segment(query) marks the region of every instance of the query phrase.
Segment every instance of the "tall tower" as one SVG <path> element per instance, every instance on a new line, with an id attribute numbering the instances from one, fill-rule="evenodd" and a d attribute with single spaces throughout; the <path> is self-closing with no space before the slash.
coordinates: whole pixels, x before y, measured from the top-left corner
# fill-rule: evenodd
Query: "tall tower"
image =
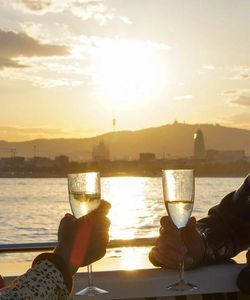
<path id="1" fill-rule="evenodd" d="M 112 120 L 113 130 L 114 133 L 116 130 L 116 119 L 115 116 Z"/>
<path id="2" fill-rule="evenodd" d="M 203 134 L 201 130 L 197 130 L 197 131 L 194 135 L 194 158 L 197 159 L 201 159 L 205 158 L 205 147 Z"/>

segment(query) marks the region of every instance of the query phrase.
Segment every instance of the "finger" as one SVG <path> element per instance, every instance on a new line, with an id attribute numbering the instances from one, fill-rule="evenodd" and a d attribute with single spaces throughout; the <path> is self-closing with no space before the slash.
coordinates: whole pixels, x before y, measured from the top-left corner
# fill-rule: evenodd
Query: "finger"
<path id="1" fill-rule="evenodd" d="M 156 246 L 162 250 L 162 252 L 164 252 L 168 254 L 169 251 L 173 251 L 177 254 L 176 255 L 180 257 L 186 255 L 188 252 L 188 248 L 186 247 L 184 243 L 175 243 L 168 241 L 170 240 L 165 240 L 164 242 L 156 243 Z"/>
<path id="2" fill-rule="evenodd" d="M 109 228 L 111 223 L 109 219 L 110 218 L 107 218 L 105 214 L 101 214 L 91 213 L 84 217 L 84 221 L 88 223 L 92 224 L 93 228 L 103 227 L 103 230 L 107 230 L 107 228 Z"/>
<path id="3" fill-rule="evenodd" d="M 248 250 L 246 256 L 247 260 L 247 264 L 250 264 L 250 250 Z"/>
<path id="4" fill-rule="evenodd" d="M 196 221 L 195 217 L 191 217 L 188 222 L 187 226 L 184 228 L 186 228 L 186 232 L 189 234 L 193 235 L 193 234 L 196 230 Z"/>
<path id="5" fill-rule="evenodd" d="M 170 268 L 174 268 L 178 266 L 181 259 L 184 259 L 184 265 L 186 269 L 189 269 L 193 267 L 194 265 L 194 259 L 190 256 L 185 253 L 187 253 L 187 249 L 185 246 L 185 251 L 180 250 L 182 249 L 177 249 L 170 246 L 169 246 L 166 248 L 165 248 L 161 245 L 159 246 L 157 246 L 157 256 L 160 261 L 166 266 Z"/>
<path id="6" fill-rule="evenodd" d="M 101 200 L 101 202 L 99 206 L 96 211 L 97 212 L 101 212 L 107 214 L 109 211 L 111 207 L 111 204 L 108 202 L 104 200 Z"/>
<path id="7" fill-rule="evenodd" d="M 92 236 L 91 240 L 92 240 L 90 248 L 94 251 L 98 251 L 97 252 L 101 249 L 106 249 L 109 241 L 109 237 L 108 235 L 98 236 L 98 240 L 99 239 L 97 242 L 97 236 L 93 235 L 95 236 Z"/>
<path id="8" fill-rule="evenodd" d="M 194 259 L 190 256 L 186 255 L 184 258 L 184 268 L 186 269 L 190 269 L 194 267 Z"/>
<path id="9" fill-rule="evenodd" d="M 160 230 L 160 237 L 158 238 L 159 240 L 160 241 L 168 245 L 170 245 L 174 248 L 179 249 L 184 247 L 185 246 L 182 238 L 181 230 L 180 230 L 175 226 L 174 226 L 170 225 L 172 226 L 162 227 Z M 185 250 L 186 252 L 186 249 Z"/>
<path id="10" fill-rule="evenodd" d="M 167 222 L 168 216 L 163 216 L 162 218 L 161 216 L 160 223 L 163 228 L 165 226 L 163 225 Z"/>
<path id="11" fill-rule="evenodd" d="M 171 223 L 170 225 L 171 221 L 169 217 L 167 216 L 165 216 L 161 218 L 160 221 L 161 226 L 164 227 L 171 225 Z"/>
<path id="12" fill-rule="evenodd" d="M 169 216 L 165 216 L 161 218 L 160 221 L 161 226 L 165 228 L 168 227 L 177 229 L 177 228 L 174 224 Z"/>
<path id="13" fill-rule="evenodd" d="M 174 235 L 172 237 L 169 235 L 165 236 L 167 237 L 160 237 L 157 239 L 155 244 L 157 248 L 158 248 L 160 252 L 165 253 L 168 257 L 169 253 L 170 253 L 174 252 L 176 257 L 177 256 L 180 257 L 186 255 L 188 251 L 187 247 L 185 245 L 182 240 L 178 237 Z"/>
<path id="14" fill-rule="evenodd" d="M 107 221 L 105 218 L 105 220 L 101 222 L 96 222 L 95 224 L 95 222 L 91 224 L 92 230 L 92 234 L 107 235 L 109 234 L 110 222 L 107 218 Z"/>
<path id="15" fill-rule="evenodd" d="M 179 264 L 179 258 L 173 253 L 169 253 L 167 256 L 166 253 L 162 253 L 158 248 L 154 248 L 153 251 L 153 256 L 156 261 L 161 265 L 171 269 L 177 269 Z"/>
<path id="16" fill-rule="evenodd" d="M 72 215 L 73 214 L 68 213 L 66 213 L 62 219 L 73 220 L 77 219 Z"/>
<path id="17" fill-rule="evenodd" d="M 166 228 L 162 230 L 161 231 L 159 238 L 158 237 L 157 242 L 163 243 L 167 245 L 170 245 L 175 248 L 180 248 L 184 246 L 184 244 L 179 230 L 175 231 L 170 230 L 172 229 Z"/>
<path id="18" fill-rule="evenodd" d="M 155 254 L 156 250 L 157 252 L 156 247 L 153 247 L 150 251 L 148 257 L 150 261 L 154 266 L 159 267 L 163 267 L 163 266 L 157 259 L 156 261 Z"/>
<path id="19" fill-rule="evenodd" d="M 94 225 L 95 230 L 108 231 L 111 223 L 109 219 L 105 217 L 101 218 L 97 218 L 96 222 L 93 223 Z"/>
<path id="20" fill-rule="evenodd" d="M 66 217 L 62 219 L 59 225 L 58 231 L 57 236 L 58 234 L 58 242 L 60 242 L 64 240 L 69 237 L 74 235 L 75 221 L 70 218 Z"/>
<path id="21" fill-rule="evenodd" d="M 59 228 L 62 227 L 72 226 L 70 225 L 73 224 L 76 220 L 76 218 L 72 215 L 68 213 L 66 213 L 64 217 L 61 219 L 60 223 Z"/>

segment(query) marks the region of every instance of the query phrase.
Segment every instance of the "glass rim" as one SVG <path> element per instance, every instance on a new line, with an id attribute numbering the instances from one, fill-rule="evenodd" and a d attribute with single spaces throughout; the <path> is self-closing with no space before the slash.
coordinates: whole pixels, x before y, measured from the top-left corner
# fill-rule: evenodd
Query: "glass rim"
<path id="1" fill-rule="evenodd" d="M 190 173 L 190 171 L 194 172 L 196 170 L 192 169 L 164 169 L 163 168 L 162 173 L 169 171 L 173 172 L 174 171 L 181 172 L 185 172 L 189 171 Z"/>

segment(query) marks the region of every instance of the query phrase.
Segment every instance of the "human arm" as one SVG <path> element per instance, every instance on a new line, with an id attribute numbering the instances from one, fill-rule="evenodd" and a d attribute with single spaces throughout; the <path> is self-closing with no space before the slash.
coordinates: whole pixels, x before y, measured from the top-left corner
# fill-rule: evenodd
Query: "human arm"
<path id="1" fill-rule="evenodd" d="M 218 205 L 210 209 L 207 217 L 202 219 L 197 222 L 197 228 L 204 238 L 206 249 L 204 257 L 204 263 L 212 263 L 233 257 L 242 251 L 247 249 L 250 244 L 250 176 L 248 176 L 238 190 L 230 193 L 224 197 Z"/>
<path id="2" fill-rule="evenodd" d="M 168 217 L 162 217 L 161 224 L 160 235 L 149 254 L 149 258 L 152 263 L 157 266 L 164 266 L 170 268 L 178 268 L 178 261 L 180 256 L 185 255 L 185 268 L 193 268 L 201 264 L 208 263 L 212 263 L 232 257 L 249 246 L 250 242 L 250 177 L 248 176 L 240 188 L 235 192 L 229 194 L 216 206 L 209 210 L 208 216 L 196 222 L 192 217 L 186 228 L 178 230 L 172 223 Z"/>
<path id="3" fill-rule="evenodd" d="M 44 259 L 37 263 L 24 274 L 18 277 L 8 286 L 0 290 L 0 300 L 22 299 L 28 299 L 48 299 L 52 300 L 57 299 L 70 299 L 70 291 L 66 285 L 62 274 L 56 266 L 51 261 Z"/>
<path id="4" fill-rule="evenodd" d="M 106 216 L 110 208 L 109 203 L 102 201 L 100 207 L 86 216 L 79 219 L 74 218 L 72 215 L 68 214 L 61 220 L 58 231 L 58 244 L 53 253 L 43 253 L 37 256 L 33 262 L 32 268 L 23 275 L 19 277 L 8 287 L 0 291 L 0 300 L 17 299 L 70 299 L 70 294 L 72 286 L 72 277 L 80 266 L 84 266 L 101 258 L 105 254 L 108 241 L 108 231 L 110 223 Z"/>
<path id="5" fill-rule="evenodd" d="M 58 231 L 58 244 L 54 251 L 54 253 L 60 256 L 65 262 L 71 275 L 74 275 L 78 268 L 84 266 L 91 264 L 91 263 L 100 259 L 105 255 L 109 237 L 108 233 L 110 222 L 108 218 L 106 217 L 111 206 L 108 202 L 102 200 L 100 206 L 95 210 L 83 217 L 77 219 L 70 214 L 66 214 L 62 222 L 60 223 Z"/>

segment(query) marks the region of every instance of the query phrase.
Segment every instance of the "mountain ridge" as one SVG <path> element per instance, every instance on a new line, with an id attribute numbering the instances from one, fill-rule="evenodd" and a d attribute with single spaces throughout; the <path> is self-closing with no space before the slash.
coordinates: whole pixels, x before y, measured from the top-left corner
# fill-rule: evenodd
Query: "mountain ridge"
<path id="1" fill-rule="evenodd" d="M 227 150 L 244 150 L 246 155 L 250 156 L 250 130 L 223 126 L 218 124 L 214 125 L 210 124 L 193 124 L 179 123 L 175 122 L 174 124 L 167 124 L 156 127 L 151 127 L 133 131 L 128 130 L 112 132 L 108 132 L 97 136 L 85 138 L 69 138 L 41 139 L 19 142 L 0 141 L 0 157 L 7 157 L 11 155 L 11 149 L 16 151 L 16 156 L 33 157 L 35 153 L 38 156 L 46 156 L 52 158 L 59 155 L 65 155 L 69 156 L 71 160 L 90 160 L 93 147 L 102 141 L 109 147 L 111 154 L 111 160 L 118 159 L 138 159 L 140 152 L 152 152 L 156 153 L 157 157 L 167 157 L 172 158 L 189 157 L 193 155 L 193 137 L 198 128 L 203 132 L 206 149 Z"/>

